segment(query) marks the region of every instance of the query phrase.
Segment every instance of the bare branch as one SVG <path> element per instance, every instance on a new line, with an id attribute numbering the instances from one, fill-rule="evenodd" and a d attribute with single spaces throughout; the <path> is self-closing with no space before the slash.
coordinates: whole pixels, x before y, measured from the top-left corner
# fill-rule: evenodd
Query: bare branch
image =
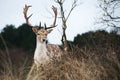
<path id="1" fill-rule="evenodd" d="M 66 18 L 66 22 L 67 21 L 70 15 L 73 10 L 77 5 L 77 1 L 79 0 L 74 0 L 74 1 L 70 10 Z"/>
<path id="2" fill-rule="evenodd" d="M 120 6 L 120 0 L 98 0 L 99 2 L 99 7 L 101 8 L 103 12 L 101 20 L 102 24 L 103 22 L 107 24 L 107 26 L 111 27 L 118 28 L 119 24 L 120 25 L 119 21 L 120 23 L 120 14 L 119 16 L 118 12 L 120 8 L 119 4 Z M 117 15 L 116 16 L 116 14 L 117 14 Z M 119 26 L 119 28 L 120 28 L 120 27 Z"/>

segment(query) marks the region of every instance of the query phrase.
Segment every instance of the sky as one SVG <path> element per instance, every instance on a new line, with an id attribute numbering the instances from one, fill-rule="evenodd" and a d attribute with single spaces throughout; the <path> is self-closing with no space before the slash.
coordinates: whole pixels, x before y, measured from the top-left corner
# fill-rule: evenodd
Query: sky
<path id="1" fill-rule="evenodd" d="M 32 6 L 29 10 L 28 15 L 32 13 L 33 15 L 30 19 L 30 23 L 33 25 L 39 25 L 40 20 L 43 26 L 45 22 L 49 27 L 52 24 L 54 17 L 51 7 L 53 5 L 57 7 L 58 9 L 58 17 L 60 17 L 60 14 L 59 5 L 52 0 L 0 0 L 0 30 L 2 30 L 6 25 L 10 25 L 11 24 L 15 25 L 15 27 L 18 27 L 24 23 L 25 23 L 25 20 L 23 14 L 23 8 L 25 4 L 32 5 Z M 99 12 L 97 8 L 97 4 L 96 0 L 78 0 L 78 4 L 79 4 L 73 11 L 70 16 L 67 22 L 67 29 L 66 31 L 67 39 L 73 41 L 74 37 L 78 34 L 81 34 L 92 30 L 96 30 L 97 29 L 94 24 L 95 24 L 95 19 L 99 13 L 97 12 Z M 57 23 L 56 21 L 57 27 L 48 35 L 48 39 L 49 43 L 56 44 L 61 44 L 62 28 L 61 18 L 57 18 Z M 64 4 L 64 7 L 65 15 L 67 15 L 69 11 L 73 0 L 66 0 Z"/>

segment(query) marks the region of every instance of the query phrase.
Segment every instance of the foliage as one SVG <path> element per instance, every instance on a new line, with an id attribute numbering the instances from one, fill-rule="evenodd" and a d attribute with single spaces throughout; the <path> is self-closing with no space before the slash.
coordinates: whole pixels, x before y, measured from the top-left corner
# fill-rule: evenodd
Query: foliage
<path id="1" fill-rule="evenodd" d="M 79 47 L 88 46 L 94 47 L 97 46 L 110 46 L 115 47 L 116 46 L 120 46 L 120 35 L 115 34 L 117 33 L 111 32 L 109 33 L 103 30 L 97 30 L 99 31 L 92 32 L 92 31 L 85 33 L 81 35 L 78 34 L 74 39 L 73 44 Z"/>
<path id="2" fill-rule="evenodd" d="M 16 44 L 13 42 L 17 41 L 17 32 L 15 31 L 17 31 L 15 27 L 12 25 L 7 25 L 3 30 L 1 33 L 1 35 L 5 41 L 9 48 L 11 46 L 9 45 Z M 3 47 L 3 42 L 0 38 L 0 42 L 1 46 L 0 47 Z"/>
<path id="3" fill-rule="evenodd" d="M 16 28 L 12 25 L 8 25 L 4 28 L 0 34 L 2 37 L 1 39 L 0 37 L 0 45 L 1 43 L 0 48 L 3 49 L 6 47 L 6 46 L 4 46 L 3 42 L 4 40 L 6 44 L 8 48 L 12 48 L 16 47 L 26 49 L 24 50 L 33 49 L 35 48 L 35 35 L 29 26 L 25 24 L 22 25 L 17 28 Z M 2 39 L 3 37 L 3 41 Z"/>
<path id="4" fill-rule="evenodd" d="M 20 40 L 18 44 L 21 48 L 29 50 L 30 49 L 34 49 L 35 47 L 35 43 L 36 39 L 35 35 L 32 30 L 31 27 L 25 24 L 21 25 L 18 29 L 19 39 Z"/>

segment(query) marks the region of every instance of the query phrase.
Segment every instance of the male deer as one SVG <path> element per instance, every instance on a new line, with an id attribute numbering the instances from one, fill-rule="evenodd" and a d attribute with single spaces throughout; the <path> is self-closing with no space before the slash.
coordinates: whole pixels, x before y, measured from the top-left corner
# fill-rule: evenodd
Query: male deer
<path id="1" fill-rule="evenodd" d="M 32 14 L 29 16 L 27 16 L 27 12 L 30 6 L 25 5 L 25 7 L 23 9 L 24 18 L 25 18 L 27 24 L 33 28 L 31 29 L 35 32 L 36 36 L 36 47 L 34 55 L 34 62 L 37 66 L 37 68 L 41 66 L 42 65 L 46 64 L 47 63 L 53 58 L 57 58 L 57 59 L 61 57 L 62 53 L 61 48 L 60 50 L 59 46 L 52 44 L 46 44 L 46 40 L 47 36 L 53 29 L 50 29 L 56 27 L 56 23 L 57 13 L 57 8 L 53 6 L 52 5 L 52 9 L 54 13 L 55 17 L 53 23 L 50 27 L 46 27 L 46 24 L 44 24 L 45 28 L 43 28 L 45 29 L 41 28 L 41 22 L 38 29 L 38 27 L 34 27 L 29 23 L 29 19 L 32 15 Z"/>

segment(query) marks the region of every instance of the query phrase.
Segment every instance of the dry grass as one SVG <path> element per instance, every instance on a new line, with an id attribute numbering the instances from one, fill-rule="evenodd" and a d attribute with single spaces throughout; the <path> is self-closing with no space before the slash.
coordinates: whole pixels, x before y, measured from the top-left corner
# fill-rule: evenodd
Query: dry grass
<path id="1" fill-rule="evenodd" d="M 119 53 L 117 52 L 112 48 L 106 48 L 94 49 L 86 48 L 86 47 L 81 49 L 77 48 L 73 48 L 69 55 L 63 56 L 61 61 L 54 61 L 40 68 L 37 72 L 34 64 L 31 66 L 32 59 L 30 59 L 27 57 L 23 59 L 21 58 L 19 54 L 13 55 L 15 56 L 19 56 L 20 58 L 17 58 L 16 60 L 17 62 L 15 64 L 15 61 L 13 66 L 13 64 L 7 65 L 9 64 L 8 61 L 4 61 L 7 60 L 3 57 L 1 57 L 2 63 L 2 64 L 0 62 L 0 65 L 6 66 L 4 67 L 2 67 L 2 71 L 1 73 L 0 80 L 120 80 L 120 60 Z M 25 56 L 26 55 L 21 55 L 21 56 Z M 18 60 L 22 59 L 20 60 L 22 61 L 18 61 Z M 3 64 L 3 62 L 5 62 L 4 65 Z M 13 63 L 13 61 L 10 62 Z M 22 53 L 24 53 L 23 51 Z"/>

